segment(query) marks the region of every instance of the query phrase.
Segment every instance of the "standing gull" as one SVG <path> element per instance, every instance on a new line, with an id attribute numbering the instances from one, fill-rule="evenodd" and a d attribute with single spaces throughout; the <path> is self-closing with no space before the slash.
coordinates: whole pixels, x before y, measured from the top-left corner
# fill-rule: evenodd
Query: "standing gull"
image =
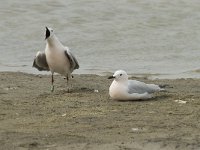
<path id="1" fill-rule="evenodd" d="M 164 90 L 157 85 L 153 84 L 146 84 L 142 82 L 134 80 L 128 80 L 128 76 L 126 72 L 122 70 L 119 70 L 115 72 L 114 75 L 109 77 L 109 79 L 115 78 L 111 85 L 109 89 L 109 94 L 112 99 L 117 100 L 130 100 L 147 99 L 152 98 L 152 93 L 155 93 L 153 92 Z"/>
<path id="2" fill-rule="evenodd" d="M 79 65 L 77 60 L 73 54 L 71 52 L 68 47 L 63 46 L 54 33 L 53 29 L 46 27 L 46 29 L 45 38 L 47 43 L 46 44 L 45 52 L 37 52 L 36 56 L 33 63 L 33 67 L 37 68 L 40 71 L 44 70 L 47 71 L 51 70 L 52 76 L 51 82 L 52 84 L 51 91 L 54 91 L 54 87 L 53 82 L 54 84 L 54 77 L 53 79 L 54 72 L 58 73 L 66 77 L 68 83 L 68 81 L 71 76 L 71 74 L 74 70 L 79 68 Z"/>

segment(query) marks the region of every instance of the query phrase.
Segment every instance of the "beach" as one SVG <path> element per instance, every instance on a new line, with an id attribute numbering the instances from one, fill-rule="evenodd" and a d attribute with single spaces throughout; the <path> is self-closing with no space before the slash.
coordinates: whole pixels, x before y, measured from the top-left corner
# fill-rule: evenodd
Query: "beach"
<path id="1" fill-rule="evenodd" d="M 39 150 L 64 150 L 69 149 L 96 150 L 100 149 L 115 150 L 147 150 L 151 149 L 158 150 L 175 150 L 200 149 L 200 89 L 200 79 L 160 79 L 150 80 L 144 77 L 131 77 L 131 79 L 135 79 L 149 83 L 153 83 L 166 86 L 166 91 L 156 93 L 152 99 L 143 101 L 115 101 L 109 98 L 108 89 L 112 81 L 107 79 L 108 76 L 88 75 L 81 75 L 75 74 L 73 79 L 69 82 L 70 89 L 69 93 L 66 79 L 59 75 L 55 75 L 55 91 L 51 92 L 51 75 L 37 75 L 18 72 L 0 72 L 0 78 L 0 149 L 5 150 Z"/>

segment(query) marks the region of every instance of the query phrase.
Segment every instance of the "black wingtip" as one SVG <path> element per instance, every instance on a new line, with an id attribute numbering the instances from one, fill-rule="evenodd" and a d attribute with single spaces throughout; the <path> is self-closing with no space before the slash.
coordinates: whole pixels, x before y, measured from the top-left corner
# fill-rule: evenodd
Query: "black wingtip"
<path id="1" fill-rule="evenodd" d="M 171 86 L 168 84 L 164 84 L 162 85 L 157 85 L 161 88 L 173 88 L 173 86 Z"/>
<path id="2" fill-rule="evenodd" d="M 35 67 L 36 65 L 35 58 L 32 65 L 32 67 Z"/>

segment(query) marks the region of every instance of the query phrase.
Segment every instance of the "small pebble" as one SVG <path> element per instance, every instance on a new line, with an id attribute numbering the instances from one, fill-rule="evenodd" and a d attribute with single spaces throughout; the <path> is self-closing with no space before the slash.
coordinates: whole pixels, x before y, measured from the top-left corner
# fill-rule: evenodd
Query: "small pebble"
<path id="1" fill-rule="evenodd" d="M 179 100 L 175 100 L 175 102 L 182 104 L 186 104 L 187 102 L 188 101 Z"/>
<path id="2" fill-rule="evenodd" d="M 95 94 L 96 93 L 100 92 L 98 90 L 94 90 Z"/>
<path id="3" fill-rule="evenodd" d="M 65 114 L 62 114 L 62 117 L 66 116 L 66 112 Z"/>
<path id="4" fill-rule="evenodd" d="M 140 129 L 136 128 L 132 128 L 131 130 L 134 132 L 138 131 Z"/>

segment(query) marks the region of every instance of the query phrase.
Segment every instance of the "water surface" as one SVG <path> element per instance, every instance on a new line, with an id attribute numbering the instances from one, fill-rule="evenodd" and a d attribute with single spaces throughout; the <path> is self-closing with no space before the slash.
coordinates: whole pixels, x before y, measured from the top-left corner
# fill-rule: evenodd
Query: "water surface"
<path id="1" fill-rule="evenodd" d="M 146 1 L 136 0 L 76 0 L 59 0 L 55 1 L 51 0 L 36 0 L 32 1 L 20 0 L 8 0 L 1 3 L 0 8 L 0 15 L 1 19 L 0 24 L 0 38 L 1 42 L 0 47 L 0 71 L 19 71 L 31 73 L 41 73 L 32 67 L 32 62 L 35 55 L 38 50 L 44 51 L 45 45 L 44 35 L 45 26 L 52 27 L 60 40 L 73 51 L 80 63 L 80 69 L 75 71 L 75 73 L 87 73 L 102 74 L 120 69 L 124 69 L 131 74 L 151 74 L 157 77 L 171 78 L 190 77 L 200 78 L 200 10 L 200 1 L 196 0 L 175 0 L 171 1 L 161 0 L 150 0 Z"/>

